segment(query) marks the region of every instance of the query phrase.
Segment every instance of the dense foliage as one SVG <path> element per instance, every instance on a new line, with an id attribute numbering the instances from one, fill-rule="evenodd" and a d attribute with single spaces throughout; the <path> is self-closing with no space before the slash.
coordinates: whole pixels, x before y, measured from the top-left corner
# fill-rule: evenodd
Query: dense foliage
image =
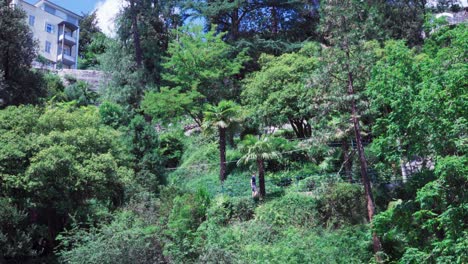
<path id="1" fill-rule="evenodd" d="M 97 25 L 95 12 L 81 20 L 83 45 L 80 51 L 80 67 L 105 71 L 110 79 L 94 92 L 87 83 L 42 70 L 30 70 L 35 47 L 21 11 L 0 0 L 0 108 L 0 263 L 412 263 L 466 263 L 468 259 L 468 195 L 467 123 L 468 37 L 467 24 L 449 25 L 443 18 L 435 19 L 432 12 L 460 10 L 448 1 L 438 1 L 439 5 L 431 9 L 424 1 L 381 1 L 335 0 L 177 1 L 127 0 L 117 19 L 116 37 L 103 36 Z"/>

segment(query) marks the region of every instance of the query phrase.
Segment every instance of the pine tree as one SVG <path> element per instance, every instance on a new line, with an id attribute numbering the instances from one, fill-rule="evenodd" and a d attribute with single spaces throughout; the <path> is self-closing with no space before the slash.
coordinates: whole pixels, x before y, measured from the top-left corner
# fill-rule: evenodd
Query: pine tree
<path id="1" fill-rule="evenodd" d="M 336 100 L 331 103 L 340 108 L 344 105 L 349 113 L 354 132 L 359 160 L 361 176 L 367 202 L 368 219 L 371 223 L 375 213 L 375 203 L 373 198 L 371 184 L 368 173 L 368 166 L 363 144 L 361 119 L 362 115 L 360 104 L 365 102 L 360 93 L 364 88 L 370 71 L 372 44 L 365 40 L 378 38 L 377 25 L 375 21 L 379 21 L 378 13 L 373 9 L 371 5 L 363 1 L 347 0 L 329 0 L 322 3 L 321 11 L 322 17 L 321 25 L 325 40 L 330 47 L 325 49 L 324 56 L 326 68 L 324 76 L 330 80 L 326 85 L 329 95 Z M 379 253 L 382 247 L 379 239 L 374 232 L 373 237 L 373 247 L 377 261 L 380 261 Z"/>

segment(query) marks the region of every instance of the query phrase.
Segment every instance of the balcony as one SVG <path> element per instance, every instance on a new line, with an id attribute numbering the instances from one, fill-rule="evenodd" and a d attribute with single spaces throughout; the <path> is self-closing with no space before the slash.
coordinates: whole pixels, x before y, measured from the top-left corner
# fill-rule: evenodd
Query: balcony
<path id="1" fill-rule="evenodd" d="M 69 55 L 65 54 L 59 54 L 56 61 L 61 62 L 65 65 L 70 66 L 75 65 L 75 58 Z"/>
<path id="2" fill-rule="evenodd" d="M 59 42 L 61 43 L 63 40 L 65 45 L 72 46 L 76 45 L 77 41 L 76 38 L 73 37 L 66 33 L 65 34 L 61 33 L 59 37 Z"/>

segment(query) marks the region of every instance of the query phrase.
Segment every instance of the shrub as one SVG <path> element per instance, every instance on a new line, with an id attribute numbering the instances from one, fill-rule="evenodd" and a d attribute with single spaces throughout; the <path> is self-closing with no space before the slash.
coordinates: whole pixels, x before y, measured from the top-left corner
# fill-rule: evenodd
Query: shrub
<path id="1" fill-rule="evenodd" d="M 164 249 L 164 254 L 170 258 L 174 263 L 182 263 L 191 262 L 198 258 L 198 252 L 195 246 L 196 232 L 201 223 L 205 221 L 206 211 L 208 209 L 210 202 L 209 196 L 207 190 L 199 189 L 196 194 L 188 193 L 174 198 L 172 210 L 169 216 L 166 228 L 164 234 L 166 238 Z"/>
<path id="2" fill-rule="evenodd" d="M 161 247 L 156 235 L 157 227 L 145 225 L 143 221 L 134 214 L 128 211 L 124 211 L 116 214 L 114 220 L 108 224 L 104 224 L 96 228 L 92 227 L 88 230 L 77 227 L 61 234 L 58 238 L 60 242 L 60 249 L 58 253 L 61 261 L 65 263 L 76 264 L 112 264 L 116 263 L 121 264 L 139 263 L 143 264 L 148 263 L 159 263 L 164 262 Z"/>
<path id="3" fill-rule="evenodd" d="M 135 165 L 135 170 L 136 182 L 148 190 L 156 193 L 159 185 L 165 183 L 165 176 L 163 170 L 162 171 L 163 160 L 158 150 L 160 142 L 159 141 L 159 137 L 153 126 L 146 122 L 143 116 L 137 115 L 130 122 L 129 126 L 124 129 L 126 133 L 125 141 L 130 152 L 132 154 Z"/>
<path id="4" fill-rule="evenodd" d="M 98 94 L 90 89 L 88 84 L 82 81 L 78 81 L 66 87 L 64 91 L 67 100 L 70 101 L 76 101 L 78 106 L 83 106 L 93 104 L 95 104 L 98 97 Z"/>
<path id="5" fill-rule="evenodd" d="M 120 105 L 106 101 L 99 106 L 99 112 L 101 120 L 102 123 L 106 125 L 110 126 L 114 128 L 117 128 L 121 126 L 128 125 L 128 117 L 124 110 Z"/>
<path id="6" fill-rule="evenodd" d="M 290 227 L 279 233 L 273 242 L 259 241 L 245 240 L 242 254 L 244 263 L 367 263 L 373 257 L 370 248 L 370 235 L 367 228 L 350 228 L 332 232 L 319 229 L 311 229 L 307 230 Z"/>
<path id="7" fill-rule="evenodd" d="M 235 171 L 235 170 L 239 168 L 242 169 L 246 169 L 248 165 L 242 164 L 241 163 L 239 167 L 236 162 L 242 157 L 242 153 L 239 150 L 235 149 L 228 149 L 226 153 L 226 159 L 228 163 L 226 165 L 226 174 L 228 175 Z"/>
<path id="8" fill-rule="evenodd" d="M 221 196 L 216 197 L 213 201 L 207 213 L 208 220 L 221 225 L 225 225 L 230 222 L 237 221 L 247 221 L 253 218 L 254 215 L 255 205 L 252 199 L 244 197 L 240 198 L 230 198 L 227 196 Z"/>
<path id="9" fill-rule="evenodd" d="M 6 258 L 13 258 L 33 256 L 35 253 L 32 249 L 33 244 L 32 235 L 32 228 L 28 226 L 27 213 L 19 210 L 7 199 L 0 197 L 0 262 Z"/>
<path id="10" fill-rule="evenodd" d="M 170 133 L 164 133 L 160 135 L 160 154 L 164 157 L 165 161 L 165 167 L 174 167 L 178 166 L 183 154 L 184 150 L 184 144 L 182 140 L 184 136 L 183 133 L 177 132 Z"/>
<path id="11" fill-rule="evenodd" d="M 256 209 L 256 219 L 277 226 L 286 226 L 309 227 L 318 225 L 319 218 L 317 214 L 317 201 L 312 197 L 296 193 L 291 193 L 266 203 Z"/>
<path id="12" fill-rule="evenodd" d="M 361 185 L 342 182 L 328 185 L 325 190 L 319 198 L 320 206 L 319 210 L 320 212 L 320 216 L 325 226 L 332 227 L 337 227 L 347 225 L 352 225 L 365 222 L 366 216 L 367 216 L 366 205 L 364 198 L 364 191 Z"/>
<path id="13" fill-rule="evenodd" d="M 44 75 L 45 87 L 46 85 L 47 93 L 49 98 L 55 97 L 57 101 L 62 101 L 66 98 L 65 97 L 64 91 L 65 87 L 61 79 L 58 75 L 49 73 L 48 73 Z"/>

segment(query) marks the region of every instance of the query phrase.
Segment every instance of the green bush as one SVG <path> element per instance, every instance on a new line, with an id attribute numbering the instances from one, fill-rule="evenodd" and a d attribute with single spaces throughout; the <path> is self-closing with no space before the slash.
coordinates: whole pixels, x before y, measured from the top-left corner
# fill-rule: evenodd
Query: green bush
<path id="1" fill-rule="evenodd" d="M 67 101 L 76 101 L 78 106 L 83 106 L 93 104 L 95 104 L 97 100 L 98 96 L 98 94 L 90 89 L 89 85 L 85 82 L 81 81 L 78 81 L 72 84 L 71 84 L 64 89 L 64 91 Z"/>
<path id="2" fill-rule="evenodd" d="M 170 168 L 178 166 L 182 157 L 184 150 L 184 144 L 182 139 L 185 137 L 182 132 L 171 132 L 169 133 L 164 133 L 160 135 L 160 154 L 164 157 L 165 161 L 165 166 Z"/>
<path id="3" fill-rule="evenodd" d="M 260 206 L 256 210 L 256 219 L 272 225 L 281 226 L 312 227 L 319 225 L 318 206 L 317 200 L 309 196 L 297 193 L 289 193 L 282 197 L 268 202 Z"/>
<path id="4" fill-rule="evenodd" d="M 468 259 L 468 236 L 466 220 L 468 216 L 468 200 L 466 194 L 468 179 L 468 159 L 464 156 L 448 156 L 437 160 L 434 172 L 435 179 L 426 183 L 423 187 L 418 189 L 414 200 L 402 200 L 374 217 L 374 228 L 381 237 L 385 252 L 389 255 L 391 260 L 399 260 L 406 263 L 415 263 L 422 257 L 431 263 L 466 263 Z M 424 176 L 424 180 L 429 179 Z"/>
<path id="5" fill-rule="evenodd" d="M 162 249 L 157 238 L 157 230 L 156 226 L 147 225 L 133 213 L 128 211 L 123 211 L 116 214 L 113 220 L 108 224 L 103 224 L 97 228 L 81 229 L 77 227 L 64 233 L 57 238 L 60 243 L 60 249 L 58 252 L 61 262 L 73 264 L 102 264 L 159 263 L 164 262 L 164 258 L 162 254 Z"/>
<path id="6" fill-rule="evenodd" d="M 276 239 L 273 243 L 258 242 L 250 243 L 247 239 L 243 245 L 243 251 L 242 255 L 246 263 L 348 263 L 367 263 L 373 257 L 370 248 L 370 235 L 365 228 L 350 228 L 334 232 L 324 231 L 320 229 L 316 229 L 306 230 L 294 228 L 287 228 L 277 235 Z"/>
<path id="7" fill-rule="evenodd" d="M 207 190 L 200 189 L 195 193 L 188 193 L 174 198 L 173 203 L 172 210 L 169 216 L 166 228 L 163 233 L 166 239 L 164 249 L 164 253 L 172 262 L 179 263 L 184 263 L 191 262 L 198 258 L 198 251 L 195 242 L 197 236 L 196 232 L 201 223 L 206 220 L 206 212 L 210 204 L 210 200 Z"/>
<path id="8" fill-rule="evenodd" d="M 129 126 L 124 128 L 125 134 L 125 142 L 133 158 L 136 182 L 149 191 L 156 193 L 158 190 L 158 186 L 165 183 L 165 175 L 163 169 L 163 159 L 160 154 L 159 149 L 160 143 L 158 134 L 152 125 L 145 121 L 144 117 L 140 115 L 136 115 L 130 122 Z"/>
<path id="9" fill-rule="evenodd" d="M 45 86 L 46 86 L 48 96 L 46 97 L 50 98 L 55 97 L 56 101 L 61 101 L 65 100 L 66 96 L 65 97 L 64 91 L 65 87 L 61 79 L 58 75 L 49 73 L 48 73 L 44 75 Z"/>
<path id="10" fill-rule="evenodd" d="M 99 113 L 101 120 L 102 123 L 106 125 L 110 126 L 116 129 L 121 126 L 128 125 L 128 117 L 126 113 L 123 108 L 119 105 L 108 101 L 104 101 L 99 107 Z"/>
<path id="11" fill-rule="evenodd" d="M 255 204 L 253 200 L 249 197 L 229 198 L 228 196 L 220 195 L 215 198 L 212 202 L 207 214 L 208 220 L 221 225 L 225 225 L 237 221 L 248 221 L 254 217 Z"/>
<path id="12" fill-rule="evenodd" d="M 34 256 L 36 253 L 33 249 L 33 241 L 32 237 L 33 229 L 28 224 L 27 213 L 19 210 L 6 198 L 0 197 L 0 260 L 1 264 L 4 259 Z"/>
<path id="13" fill-rule="evenodd" d="M 236 149 L 232 149 L 228 148 L 226 152 L 226 159 L 228 163 L 226 165 L 226 174 L 228 175 L 239 169 L 239 170 L 243 170 L 247 169 L 247 165 L 243 164 L 237 165 L 237 161 L 242 157 L 242 153 L 238 150 Z"/>
<path id="14" fill-rule="evenodd" d="M 365 223 L 367 215 L 366 204 L 364 194 L 363 186 L 358 184 L 352 184 L 343 182 L 328 185 L 320 197 L 318 197 L 320 206 L 319 209 L 321 220 L 324 226 L 331 227 L 337 227 Z"/>
<path id="15" fill-rule="evenodd" d="M 372 257 L 370 233 L 367 226 L 357 226 L 335 231 L 329 231 L 318 228 L 306 229 L 294 227 L 287 227 L 281 228 L 273 226 L 261 221 L 249 221 L 227 226 L 218 226 L 214 223 L 202 226 L 199 230 L 203 242 L 200 248 L 200 256 L 197 263 L 368 263 Z"/>

